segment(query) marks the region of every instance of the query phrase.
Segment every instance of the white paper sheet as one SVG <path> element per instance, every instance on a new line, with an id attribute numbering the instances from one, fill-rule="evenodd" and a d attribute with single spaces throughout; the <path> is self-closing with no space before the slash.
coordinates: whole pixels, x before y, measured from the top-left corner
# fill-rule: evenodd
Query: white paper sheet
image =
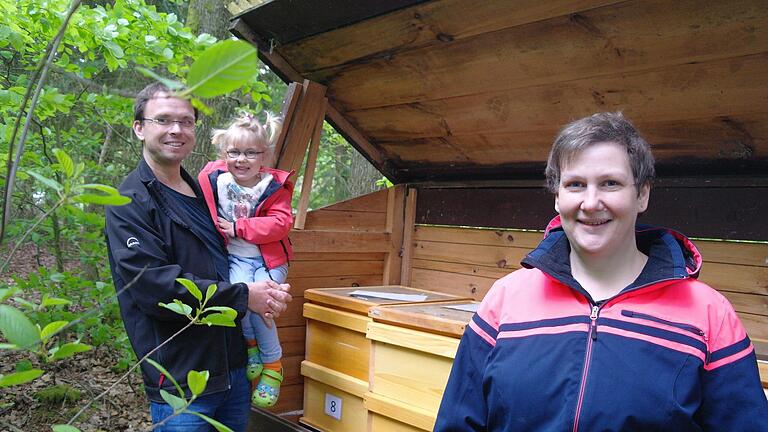
<path id="1" fill-rule="evenodd" d="M 464 304 L 458 304 L 448 305 L 442 306 L 445 308 L 463 311 L 469 312 L 476 313 L 479 305 L 479 303 L 468 303 Z"/>
<path id="2" fill-rule="evenodd" d="M 348 294 L 350 296 L 363 299 L 370 298 L 375 298 L 391 300 L 411 302 L 421 302 L 427 299 L 428 295 L 418 294 L 406 294 L 360 290 L 356 290 Z"/>

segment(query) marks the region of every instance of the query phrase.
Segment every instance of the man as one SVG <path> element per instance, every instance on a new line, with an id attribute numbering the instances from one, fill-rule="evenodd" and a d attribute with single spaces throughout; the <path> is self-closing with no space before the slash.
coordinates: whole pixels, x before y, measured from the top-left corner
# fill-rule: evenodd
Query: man
<path id="1" fill-rule="evenodd" d="M 143 143 L 143 157 L 137 168 L 126 177 L 118 190 L 133 200 L 129 205 L 106 208 L 106 231 L 110 264 L 125 327 L 136 355 L 141 358 L 149 352 L 183 388 L 187 398 L 191 396 L 186 381 L 189 370 L 209 371 L 208 385 L 203 393 L 195 401 L 189 409 L 217 420 L 236 431 L 245 431 L 250 409 L 250 386 L 245 374 L 246 350 L 239 322 L 247 308 L 267 318 L 278 317 L 291 299 L 287 284 L 278 285 L 273 282 L 229 284 L 227 256 L 221 238 L 213 225 L 198 185 L 180 165 L 194 148 L 196 112 L 189 101 L 174 97 L 167 87 L 155 82 L 137 94 L 134 106 L 133 132 Z M 207 306 L 228 306 L 238 312 L 237 327 L 194 325 L 179 333 L 189 323 L 189 319 L 157 305 L 179 299 L 194 308 L 199 302 L 178 282 L 176 278 L 191 279 L 204 294 L 210 284 L 218 287 Z M 161 397 L 160 389 L 177 394 L 171 380 L 146 362 L 141 365 L 145 388 L 150 404 L 153 423 L 164 422 L 161 431 L 210 430 L 210 426 L 198 416 L 185 413 L 163 422 L 174 411 Z"/>

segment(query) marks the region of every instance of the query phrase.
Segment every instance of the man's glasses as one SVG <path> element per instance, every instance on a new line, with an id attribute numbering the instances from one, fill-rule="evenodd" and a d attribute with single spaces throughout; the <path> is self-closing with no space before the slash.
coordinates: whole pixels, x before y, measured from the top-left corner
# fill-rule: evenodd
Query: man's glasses
<path id="1" fill-rule="evenodd" d="M 157 125 L 161 127 L 171 127 L 174 123 L 178 124 L 180 128 L 189 130 L 194 129 L 196 125 L 195 121 L 190 119 L 174 120 L 166 118 L 161 117 L 159 118 L 142 118 L 143 121 L 148 121 Z"/>
<path id="2" fill-rule="evenodd" d="M 227 150 L 226 155 L 231 159 L 238 159 L 242 155 L 244 155 L 246 159 L 251 160 L 255 159 L 259 157 L 265 153 L 264 151 L 246 150 L 245 152 L 241 152 L 238 150 Z"/>

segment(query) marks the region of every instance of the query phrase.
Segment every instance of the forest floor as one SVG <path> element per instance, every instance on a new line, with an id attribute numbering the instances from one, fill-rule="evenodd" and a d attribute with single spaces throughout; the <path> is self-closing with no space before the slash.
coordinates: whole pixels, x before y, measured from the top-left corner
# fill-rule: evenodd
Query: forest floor
<path id="1" fill-rule="evenodd" d="M 53 367 L 45 366 L 46 373 L 40 378 L 29 383 L 0 390 L 0 431 L 42 431 L 51 432 L 51 425 L 66 423 L 82 408 L 120 379 L 123 374 L 112 370 L 120 358 L 109 346 L 100 346 L 88 351 L 55 363 Z M 94 403 L 72 424 L 84 431 L 142 431 L 150 429 L 149 405 L 141 385 L 139 372 L 133 372 L 99 400 Z M 20 249 L 15 255 L 7 274 L 24 275 L 38 268 L 38 259 L 45 266 L 53 269 L 53 258 L 44 256 L 37 258 L 34 246 Z M 67 384 L 81 393 L 78 401 L 43 402 L 39 392 L 55 384 Z M 37 360 L 24 353 L 0 351 L 0 373 L 12 372 L 18 361 L 29 360 L 35 365 Z"/>

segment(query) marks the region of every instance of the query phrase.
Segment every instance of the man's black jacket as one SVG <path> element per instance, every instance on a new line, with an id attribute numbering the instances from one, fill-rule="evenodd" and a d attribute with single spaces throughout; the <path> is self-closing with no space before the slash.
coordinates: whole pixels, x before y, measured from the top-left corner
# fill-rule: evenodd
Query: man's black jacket
<path id="1" fill-rule="evenodd" d="M 199 302 L 180 284 L 174 281 L 177 277 L 191 279 L 204 294 L 210 284 L 219 286 L 208 306 L 229 306 L 238 312 L 237 327 L 193 325 L 150 356 L 162 365 L 182 386 L 188 395 L 187 376 L 188 370 L 209 371 L 210 375 L 205 394 L 229 389 L 228 370 L 246 366 L 246 351 L 239 322 L 247 308 L 248 292 L 246 284 L 219 281 L 213 260 L 203 241 L 191 230 L 183 213 L 169 196 L 143 158 L 138 167 L 127 176 L 119 188 L 120 193 L 131 198 L 132 202 L 124 206 L 109 206 L 106 211 L 106 233 L 110 265 L 125 328 L 137 357 L 141 358 L 189 323 L 189 319 L 159 306 L 159 302 L 170 303 L 177 298 L 194 308 Z M 163 402 L 159 392 L 160 388 L 177 394 L 171 382 L 152 366 L 143 362 L 141 366 L 146 391 L 151 401 Z M 182 176 L 192 187 L 198 196 L 203 196 L 196 182 L 182 168 Z M 128 283 L 128 288 L 121 292 Z"/>

